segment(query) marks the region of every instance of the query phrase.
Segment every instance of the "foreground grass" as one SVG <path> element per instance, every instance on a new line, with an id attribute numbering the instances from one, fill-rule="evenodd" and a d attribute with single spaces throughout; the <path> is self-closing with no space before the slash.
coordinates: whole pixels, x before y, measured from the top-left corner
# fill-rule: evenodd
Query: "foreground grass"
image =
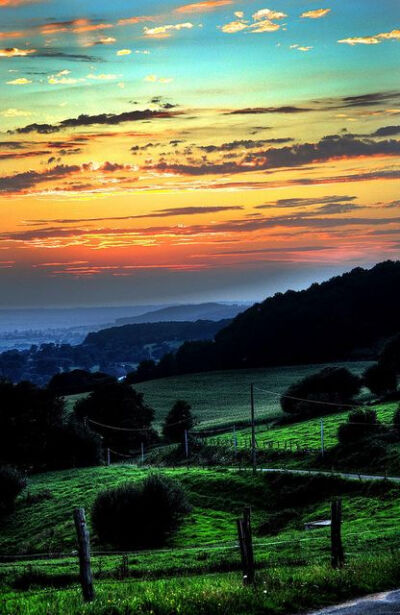
<path id="1" fill-rule="evenodd" d="M 96 583 L 96 598 L 94 603 L 83 605 L 79 587 L 57 591 L 7 592 L 0 599 L 0 612 L 4 615 L 173 615 L 180 613 L 186 615 L 279 615 L 302 612 L 311 608 L 323 606 L 363 594 L 395 588 L 400 584 L 400 559 L 398 554 L 391 554 L 360 558 L 340 571 L 333 571 L 328 565 L 311 565 L 294 571 L 287 568 L 278 568 L 258 573 L 256 588 L 243 588 L 239 574 L 204 575 L 200 577 L 155 580 L 151 582 L 133 581 L 104 581 Z"/>

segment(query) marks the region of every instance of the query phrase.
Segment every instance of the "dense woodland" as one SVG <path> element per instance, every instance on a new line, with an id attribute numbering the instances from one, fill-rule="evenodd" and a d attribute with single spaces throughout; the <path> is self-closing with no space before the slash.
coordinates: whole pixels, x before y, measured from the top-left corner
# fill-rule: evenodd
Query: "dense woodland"
<path id="1" fill-rule="evenodd" d="M 231 323 L 216 334 L 214 341 L 197 341 L 184 343 L 177 352 L 163 357 L 158 365 L 151 365 L 148 361 L 139 367 L 137 373 L 130 376 L 132 381 L 175 374 L 224 369 L 304 364 L 363 359 L 370 360 L 376 359 L 385 342 L 399 332 L 400 296 L 400 262 L 385 261 L 368 270 L 359 268 L 320 284 L 312 284 L 307 290 L 278 293 L 238 315 Z"/>

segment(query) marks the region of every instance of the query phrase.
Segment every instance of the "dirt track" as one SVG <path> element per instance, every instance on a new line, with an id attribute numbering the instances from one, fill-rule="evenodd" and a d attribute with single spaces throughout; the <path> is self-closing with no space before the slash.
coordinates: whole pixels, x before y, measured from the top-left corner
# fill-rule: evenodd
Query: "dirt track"
<path id="1" fill-rule="evenodd" d="M 395 591 L 372 595 L 362 599 L 331 607 L 309 613 L 308 615 L 400 615 L 400 590 Z"/>

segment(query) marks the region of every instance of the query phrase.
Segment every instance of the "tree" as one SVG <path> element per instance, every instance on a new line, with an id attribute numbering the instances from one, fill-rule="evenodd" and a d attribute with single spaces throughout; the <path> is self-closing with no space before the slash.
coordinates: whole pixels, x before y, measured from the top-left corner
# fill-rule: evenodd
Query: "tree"
<path id="1" fill-rule="evenodd" d="M 191 407 L 189 403 L 183 400 L 177 400 L 169 412 L 165 420 L 163 427 L 163 435 L 168 441 L 173 442 L 182 443 L 184 439 L 184 432 L 192 429 L 194 421 L 191 411 Z"/>
<path id="2" fill-rule="evenodd" d="M 115 378 L 107 374 L 100 372 L 96 372 L 92 373 L 88 371 L 79 369 L 76 369 L 71 371 L 60 373 L 53 376 L 48 384 L 48 388 L 56 394 L 64 396 L 76 394 L 90 391 L 100 385 L 115 382 Z"/>
<path id="3" fill-rule="evenodd" d="M 46 467 L 52 440 L 56 431 L 62 427 L 64 420 L 64 402 L 48 389 L 41 389 L 29 382 L 22 382 L 15 385 L 4 379 L 0 383 L 0 459 L 5 462 L 24 467 L 29 467 L 37 470 Z"/>
<path id="4" fill-rule="evenodd" d="M 353 375 L 348 369 L 336 367 L 327 367 L 320 371 L 304 378 L 290 386 L 280 400 L 282 410 L 287 413 L 305 416 L 314 416 L 337 412 L 341 409 L 342 404 L 349 404 L 359 392 L 361 388 L 361 379 L 357 376 Z"/>
<path id="5" fill-rule="evenodd" d="M 125 382 L 116 382 L 97 387 L 90 395 L 77 401 L 74 407 L 74 413 L 77 419 L 82 421 L 85 417 L 95 422 L 89 425 L 103 437 L 103 442 L 106 447 L 121 449 L 128 451 L 140 447 L 140 442 L 149 443 L 157 440 L 157 435 L 151 426 L 154 416 L 154 410 L 143 402 L 143 394 L 138 392 Z"/>
<path id="6" fill-rule="evenodd" d="M 395 371 L 388 366 L 378 363 L 366 369 L 363 375 L 364 384 L 367 386 L 374 395 L 381 396 L 387 394 L 396 390 L 397 386 L 397 377 Z"/>
<path id="7" fill-rule="evenodd" d="M 400 333 L 394 337 L 387 342 L 384 347 L 380 355 L 379 360 L 379 364 L 394 371 L 396 374 L 400 374 Z"/>

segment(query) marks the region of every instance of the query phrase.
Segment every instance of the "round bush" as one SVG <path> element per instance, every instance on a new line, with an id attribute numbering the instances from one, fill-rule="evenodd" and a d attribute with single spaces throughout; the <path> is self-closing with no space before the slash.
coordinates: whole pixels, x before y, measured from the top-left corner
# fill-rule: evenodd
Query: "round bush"
<path id="1" fill-rule="evenodd" d="M 13 510 L 16 498 L 26 485 L 26 481 L 23 475 L 15 468 L 8 466 L 0 466 L 0 516 L 8 513 Z"/>
<path id="2" fill-rule="evenodd" d="M 157 547 L 163 545 L 172 532 L 178 528 L 184 517 L 191 510 L 186 495 L 181 485 L 168 477 L 157 474 L 152 474 L 141 483 L 128 483 L 103 491 L 97 496 L 92 509 L 92 520 L 93 526 L 101 542 L 117 547 L 136 549 Z"/>

